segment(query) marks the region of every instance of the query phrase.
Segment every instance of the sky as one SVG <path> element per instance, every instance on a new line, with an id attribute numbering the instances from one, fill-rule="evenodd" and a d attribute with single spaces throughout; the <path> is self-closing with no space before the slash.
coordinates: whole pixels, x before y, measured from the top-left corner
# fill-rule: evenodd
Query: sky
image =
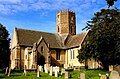
<path id="1" fill-rule="evenodd" d="M 11 40 L 12 39 L 12 35 L 14 30 L 14 27 L 26 29 L 42 31 L 46 32 L 55 33 L 56 33 L 56 12 L 58 12 L 62 10 L 71 10 L 75 12 L 76 14 L 76 28 L 77 34 L 83 32 L 82 29 L 83 28 L 86 26 L 86 22 L 90 20 L 94 15 L 95 12 L 100 11 L 100 9 L 107 9 L 108 7 L 106 3 L 106 0 L 0 0 L 0 23 L 4 25 L 9 32 L 10 36 Z M 114 6 L 110 8 L 118 7 L 116 8 L 120 8 L 120 0 L 116 1 L 118 2 L 115 2 Z"/>

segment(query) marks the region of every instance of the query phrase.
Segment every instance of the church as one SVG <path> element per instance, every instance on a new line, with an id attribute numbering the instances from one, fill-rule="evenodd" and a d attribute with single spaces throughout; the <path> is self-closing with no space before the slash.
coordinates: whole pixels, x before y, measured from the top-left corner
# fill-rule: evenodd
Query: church
<path id="1" fill-rule="evenodd" d="M 11 60 L 10 64 L 12 69 L 17 68 L 23 69 L 25 68 L 29 69 L 38 67 L 36 66 L 38 65 L 42 65 L 46 64 L 54 66 L 62 66 L 66 67 L 75 66 L 84 66 L 84 63 L 80 63 L 78 60 L 77 55 L 78 55 L 78 51 L 81 47 L 81 45 L 85 38 L 87 34 L 87 32 L 79 33 L 81 34 L 76 34 L 76 19 L 75 12 L 67 10 L 65 11 L 61 11 L 56 13 L 56 33 L 51 33 L 39 31 L 33 30 L 24 29 L 20 28 L 14 28 L 13 36 L 11 46 L 11 53 L 10 60 Z"/>

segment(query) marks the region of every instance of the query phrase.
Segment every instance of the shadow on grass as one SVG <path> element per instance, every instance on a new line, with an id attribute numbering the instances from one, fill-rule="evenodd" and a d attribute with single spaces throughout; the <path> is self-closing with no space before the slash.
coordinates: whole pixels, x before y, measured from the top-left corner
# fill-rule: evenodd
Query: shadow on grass
<path id="1" fill-rule="evenodd" d="M 0 74 L 0 79 L 2 79 L 6 77 L 3 75 L 1 76 Z"/>

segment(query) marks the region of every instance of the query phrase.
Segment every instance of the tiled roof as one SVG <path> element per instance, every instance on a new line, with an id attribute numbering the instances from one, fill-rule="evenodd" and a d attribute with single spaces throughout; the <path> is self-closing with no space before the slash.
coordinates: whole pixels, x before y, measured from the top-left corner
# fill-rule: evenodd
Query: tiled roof
<path id="1" fill-rule="evenodd" d="M 63 46 L 60 41 L 62 41 L 58 38 L 57 37 L 59 36 L 56 37 L 57 34 L 52 33 L 48 33 L 39 31 L 29 30 L 24 29 L 16 28 L 16 30 L 18 38 L 18 44 L 21 45 L 30 46 L 34 46 L 32 45 L 36 42 L 38 42 L 38 40 L 42 37 L 45 39 L 46 43 L 50 45 L 50 48 L 59 48 L 63 47 Z"/>
<path id="2" fill-rule="evenodd" d="M 73 47 L 80 46 L 80 45 L 83 41 L 87 33 L 88 32 L 85 32 L 83 33 L 71 36 L 69 36 L 67 41 L 66 42 L 66 47 L 69 48 Z"/>
<path id="3" fill-rule="evenodd" d="M 50 45 L 50 48 L 58 48 L 63 49 L 79 46 L 81 44 L 87 33 L 86 32 L 84 33 L 79 34 L 71 36 L 67 34 L 63 35 L 61 35 L 54 33 L 41 32 L 41 31 L 28 30 L 19 28 L 16 28 L 16 31 L 18 40 L 18 44 L 20 45 L 29 46 L 33 46 L 33 44 L 38 42 L 41 37 L 45 39 L 43 40 L 47 41 L 45 42 Z"/>

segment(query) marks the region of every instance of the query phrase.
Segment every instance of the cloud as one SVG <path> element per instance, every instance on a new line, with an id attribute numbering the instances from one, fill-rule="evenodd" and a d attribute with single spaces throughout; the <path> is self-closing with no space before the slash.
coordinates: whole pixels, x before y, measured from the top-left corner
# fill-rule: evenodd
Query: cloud
<path id="1" fill-rule="evenodd" d="M 86 10 L 91 10 L 91 11 L 98 8 L 98 9 L 105 6 L 106 5 L 105 1 L 101 0 L 102 1 L 96 0 L 83 0 L 85 1 L 81 0 L 0 0 L 0 13 L 3 14 L 13 14 L 18 12 L 33 11 L 42 11 L 42 10 L 46 11 L 49 10 L 47 11 L 52 10 L 50 11 L 55 10 L 70 9 L 75 10 L 77 12 L 81 13 L 85 10 L 88 11 Z M 119 4 L 119 1 L 118 2 Z"/>
<path id="2" fill-rule="evenodd" d="M 63 0 L 0 0 L 0 12 L 3 14 L 8 14 L 15 13 L 21 11 L 29 11 L 33 10 L 31 11 L 46 10 L 55 10 L 68 9 L 72 9 L 77 10 L 78 8 L 78 10 L 82 9 L 80 10 L 85 9 L 89 9 L 92 3 L 97 1 L 95 0 L 83 0 L 85 1 L 81 0 L 67 0 L 69 1 Z"/>

